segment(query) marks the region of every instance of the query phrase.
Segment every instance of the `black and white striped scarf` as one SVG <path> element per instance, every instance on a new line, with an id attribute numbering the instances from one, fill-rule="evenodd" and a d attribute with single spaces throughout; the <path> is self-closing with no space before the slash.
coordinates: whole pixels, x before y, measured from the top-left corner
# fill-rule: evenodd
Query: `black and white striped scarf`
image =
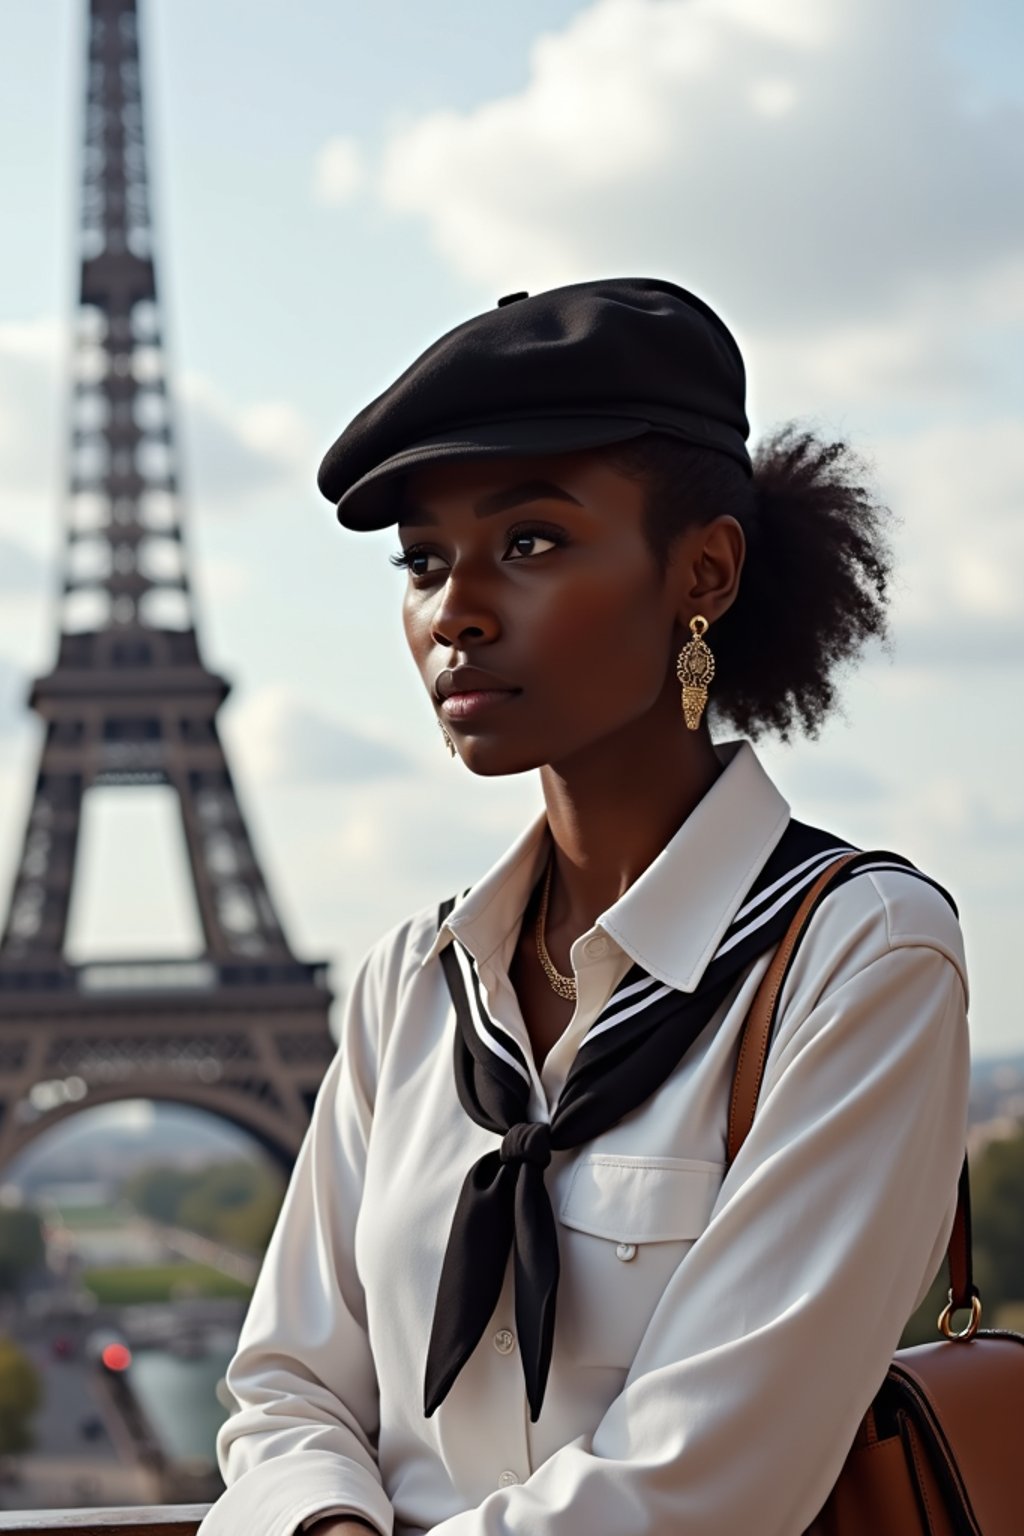
<path id="1" fill-rule="evenodd" d="M 808 887 L 833 860 L 854 849 L 828 832 L 791 820 L 781 840 L 750 886 L 695 989 L 689 995 L 664 984 L 634 964 L 612 994 L 579 1047 L 549 1123 L 527 1121 L 531 1081 L 523 1047 L 488 1014 L 473 959 L 456 938 L 439 954 L 455 1009 L 455 1079 L 460 1102 L 473 1121 L 503 1137 L 500 1147 L 478 1159 L 465 1178 L 452 1222 L 441 1273 L 426 1363 L 424 1408 L 428 1417 L 439 1407 L 494 1315 L 511 1251 L 514 1265 L 515 1314 L 531 1420 L 538 1420 L 551 1359 L 559 1267 L 557 1229 L 543 1174 L 553 1151 L 577 1147 L 605 1132 L 646 1101 L 674 1070 L 755 959 L 780 941 Z M 846 867 L 830 889 L 868 869 L 895 868 L 921 874 L 900 855 L 863 852 Z M 439 926 L 445 922 L 455 903 L 449 900 L 440 908 Z"/>

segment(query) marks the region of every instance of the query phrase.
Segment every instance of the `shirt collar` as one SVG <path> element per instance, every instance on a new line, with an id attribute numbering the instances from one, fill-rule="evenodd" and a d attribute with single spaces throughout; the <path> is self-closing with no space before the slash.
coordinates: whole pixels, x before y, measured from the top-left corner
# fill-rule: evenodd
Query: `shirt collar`
<path id="1" fill-rule="evenodd" d="M 542 811 L 483 878 L 458 899 L 421 964 L 425 965 L 448 944 L 456 935 L 479 964 L 487 960 L 521 918 L 534 885 L 541 872 L 547 849 L 547 813 Z"/>
<path id="2" fill-rule="evenodd" d="M 597 919 L 597 923 L 645 972 L 679 991 L 693 992 L 749 887 L 779 841 L 790 818 L 789 807 L 746 740 L 715 744 L 724 769 L 659 855 L 626 892 Z M 482 965 L 519 922 L 546 856 L 547 817 L 542 812 L 490 871 L 458 901 L 422 963 L 427 964 L 455 935 Z"/>

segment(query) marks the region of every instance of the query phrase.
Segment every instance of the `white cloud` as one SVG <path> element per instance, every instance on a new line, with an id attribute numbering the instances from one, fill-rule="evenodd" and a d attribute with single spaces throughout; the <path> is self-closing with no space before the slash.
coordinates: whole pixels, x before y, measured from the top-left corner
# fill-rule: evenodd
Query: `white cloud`
<path id="1" fill-rule="evenodd" d="M 326 206 L 339 206 L 351 203 L 364 185 L 365 174 L 362 153 L 357 142 L 352 137 L 336 136 L 328 140 L 321 148 L 316 157 L 313 179 L 313 196 L 315 201 Z"/>
<path id="2" fill-rule="evenodd" d="M 184 440 L 187 458 L 186 477 L 194 498 L 206 510 L 229 512 L 246 509 L 254 499 L 278 491 L 290 482 L 304 489 L 313 455 L 312 435 L 296 409 L 286 402 L 263 402 L 242 407 L 227 397 L 219 387 L 202 375 L 187 371 L 181 378 L 180 394 L 184 410 Z"/>
<path id="3" fill-rule="evenodd" d="M 46 581 L 47 572 L 43 563 L 35 553 L 29 550 L 20 542 L 0 535 L 0 590 L 6 601 L 13 595 L 38 592 Z"/>
<path id="4" fill-rule="evenodd" d="M 59 493 L 63 448 L 59 438 L 62 406 L 61 385 L 62 328 L 53 317 L 46 317 L 30 322 L 0 324 L 0 529 L 17 541 L 20 547 L 40 552 L 48 509 L 52 518 L 53 498 Z"/>
<path id="5" fill-rule="evenodd" d="M 595 0 L 560 30 L 536 41 L 524 89 L 465 111 L 433 111 L 398 128 L 386 149 L 379 177 L 380 196 L 391 209 L 424 219 L 434 244 L 458 273 L 496 293 L 518 286 L 541 287 L 603 272 L 649 270 L 670 274 L 730 308 L 750 326 L 781 324 L 803 328 L 869 315 L 892 317 L 925 279 L 963 285 L 1024 251 L 1024 214 L 1019 199 L 994 195 L 994 188 L 1018 185 L 1024 111 L 1007 106 L 997 117 L 969 109 L 942 50 L 946 9 L 928 0 L 797 1 L 780 7 L 758 0 Z"/>
<path id="6" fill-rule="evenodd" d="M 781 117 L 792 111 L 798 100 L 797 90 L 790 80 L 779 78 L 767 78 L 753 84 L 750 91 L 750 103 L 756 111 L 769 118 Z"/>
<path id="7" fill-rule="evenodd" d="M 193 588 L 198 588 L 201 608 L 209 605 L 216 607 L 234 603 L 251 595 L 254 583 L 254 573 L 252 560 L 245 556 L 237 556 L 233 559 L 224 554 L 207 553 L 192 574 Z"/>
<path id="8" fill-rule="evenodd" d="M 492 295 L 617 272 L 651 272 L 673 277 L 707 296 L 734 326 L 750 363 L 750 406 L 755 436 L 772 421 L 809 412 L 845 433 L 848 414 L 875 423 L 898 410 L 912 428 L 924 413 L 962 415 L 1013 390 L 1015 330 L 1024 327 L 1024 204 L 998 191 L 1020 183 L 1024 104 L 984 110 L 971 100 L 967 72 L 950 67 L 951 4 L 924 0 L 782 0 L 592 0 L 563 27 L 535 39 L 523 88 L 462 111 L 435 110 L 399 123 L 369 173 L 373 194 L 396 215 L 415 217 L 455 273 Z"/>
<path id="9" fill-rule="evenodd" d="M 25 699 L 28 691 L 28 683 L 23 669 L 0 654 L 0 738 L 10 735 L 21 724 L 26 711 Z"/>
<path id="10" fill-rule="evenodd" d="M 904 519 L 898 542 L 901 556 L 897 611 L 906 629 L 898 656 L 901 661 L 934 653 L 936 664 L 999 657 L 1002 665 L 1024 663 L 1024 615 L 1018 574 L 1024 567 L 1024 440 L 1017 418 L 1006 415 L 977 423 L 935 425 L 885 440 L 876 447 L 885 494 Z"/>
<path id="11" fill-rule="evenodd" d="M 0 351 L 9 357 L 52 363 L 58 358 L 65 339 L 64 328 L 56 316 L 45 316 L 32 321 L 6 321 L 0 325 Z"/>
<path id="12" fill-rule="evenodd" d="M 896 633 L 895 660 L 910 694 L 921 698 L 921 672 L 931 674 L 939 689 L 953 685 L 965 709 L 970 696 L 963 693 L 973 675 L 1002 676 L 1008 691 L 1020 695 L 1024 677 L 1024 615 L 1016 614 L 1005 620 L 984 616 L 976 620 L 959 613 L 930 621 L 916 621 L 898 625 Z"/>
<path id="13" fill-rule="evenodd" d="M 883 445 L 887 476 L 896 495 L 918 504 L 929 525 L 947 532 L 974 532 L 979 516 L 990 525 L 1011 528 L 1020 525 L 1024 488 L 1024 436 L 1018 414 L 994 415 L 980 422 L 945 423 L 887 438 Z"/>
<path id="14" fill-rule="evenodd" d="M 815 755 L 800 755 L 786 770 L 786 790 L 799 800 L 827 806 L 831 815 L 840 807 L 845 808 L 852 804 L 875 806 L 888 792 L 885 780 L 874 769 L 851 763 L 847 758 L 822 753 Z"/>
<path id="15" fill-rule="evenodd" d="M 260 846 L 268 849 L 270 871 L 286 912 L 297 913 L 288 930 L 302 935 L 302 953 L 340 954 L 343 963 L 337 979 L 350 978 L 353 966 L 380 936 L 410 914 L 463 890 L 487 870 L 537 812 L 539 792 L 533 775 L 503 780 L 478 780 L 438 750 L 439 761 L 417 762 L 413 771 L 387 781 L 370 778 L 346 785 L 267 786 L 259 793 Z"/>
<path id="16" fill-rule="evenodd" d="M 409 772 L 411 761 L 398 745 L 360 731 L 343 720 L 301 699 L 286 687 L 275 685 L 254 692 L 233 710 L 228 728 L 235 747 L 253 776 L 269 783 L 299 784 L 323 782 L 340 784 L 393 778 Z"/>
<path id="17" fill-rule="evenodd" d="M 863 415 L 911 401 L 915 409 L 956 411 L 998 386 L 999 362 L 982 343 L 974 303 L 980 301 L 986 285 L 982 279 L 974 286 L 965 277 L 955 310 L 928 292 L 906 299 L 897 315 L 824 320 L 809 337 L 794 333 L 786 327 L 757 327 L 748 354 L 751 414 L 774 418 L 805 413 L 810 401 L 818 412 L 839 414 L 854 410 Z"/>
<path id="18" fill-rule="evenodd" d="M 835 0 L 781 0 L 767 5 L 764 0 L 690 0 L 695 17 L 703 14 L 711 19 L 725 18 L 767 42 L 783 43 L 797 50 L 814 51 L 839 34 L 843 12 L 843 6 Z"/>

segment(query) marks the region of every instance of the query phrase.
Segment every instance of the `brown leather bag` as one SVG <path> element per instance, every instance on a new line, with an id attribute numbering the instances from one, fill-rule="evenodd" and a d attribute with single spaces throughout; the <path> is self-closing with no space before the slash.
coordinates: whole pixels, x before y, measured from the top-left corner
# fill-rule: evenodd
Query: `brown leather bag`
<path id="1" fill-rule="evenodd" d="M 943 1340 L 898 1351 L 862 1423 L 832 1493 L 805 1536 L 1024 1536 L 1024 1336 L 1005 1330 L 980 1330 L 981 1299 L 972 1279 L 968 1172 L 965 1159 L 960 1179 L 957 1210 L 948 1248 L 951 1299 L 939 1319 Z M 757 992 L 741 1036 L 729 1113 L 727 1161 L 731 1164 L 753 1122 L 782 989 L 798 943 L 831 881 L 855 854 L 836 860 L 818 879 L 799 908 Z M 971 1311 L 970 1321 L 960 1335 L 951 1331 L 950 1316 L 961 1308 Z"/>

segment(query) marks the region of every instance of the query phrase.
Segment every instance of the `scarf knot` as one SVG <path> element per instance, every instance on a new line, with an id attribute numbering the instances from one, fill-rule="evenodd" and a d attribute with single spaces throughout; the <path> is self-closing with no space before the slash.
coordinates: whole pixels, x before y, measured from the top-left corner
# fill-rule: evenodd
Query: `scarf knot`
<path id="1" fill-rule="evenodd" d="M 543 1122 L 520 1122 L 510 1127 L 503 1138 L 499 1152 L 500 1161 L 504 1164 L 512 1163 L 525 1164 L 544 1170 L 549 1164 L 552 1156 L 550 1126 Z"/>

